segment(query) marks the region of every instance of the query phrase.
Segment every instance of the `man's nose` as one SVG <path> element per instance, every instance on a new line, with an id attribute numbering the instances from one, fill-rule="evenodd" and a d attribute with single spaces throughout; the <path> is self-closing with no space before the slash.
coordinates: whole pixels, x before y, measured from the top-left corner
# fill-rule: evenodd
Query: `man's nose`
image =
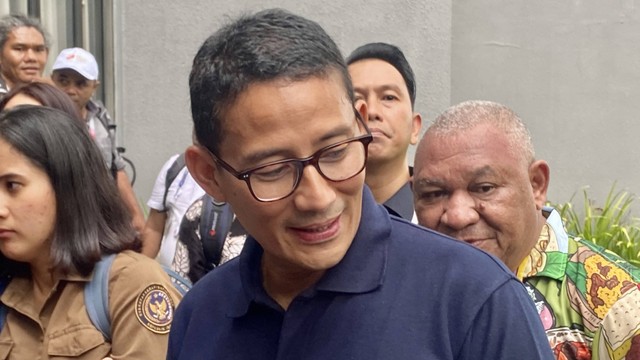
<path id="1" fill-rule="evenodd" d="M 366 100 L 367 107 L 368 121 L 380 121 L 381 119 L 380 106 L 379 100 L 374 96 L 369 96 Z"/>
<path id="2" fill-rule="evenodd" d="M 334 183 L 324 178 L 314 166 L 306 166 L 303 170 L 299 184 L 293 195 L 295 204 L 298 209 L 304 211 L 320 211 L 325 209 L 335 200 L 337 195 L 333 185 Z"/>
<path id="3" fill-rule="evenodd" d="M 24 57 L 25 61 L 34 61 L 37 59 L 36 52 L 32 49 L 30 48 L 26 50 L 25 53 Z"/>
<path id="4" fill-rule="evenodd" d="M 0 195 L 0 218 L 5 218 L 7 217 L 9 213 L 8 206 L 7 202 L 3 195 Z"/>
<path id="5" fill-rule="evenodd" d="M 466 192 L 461 191 L 459 192 L 455 192 L 449 197 L 442 215 L 441 222 L 453 230 L 461 230 L 468 226 L 477 223 L 480 217 L 476 207 L 476 201 Z"/>

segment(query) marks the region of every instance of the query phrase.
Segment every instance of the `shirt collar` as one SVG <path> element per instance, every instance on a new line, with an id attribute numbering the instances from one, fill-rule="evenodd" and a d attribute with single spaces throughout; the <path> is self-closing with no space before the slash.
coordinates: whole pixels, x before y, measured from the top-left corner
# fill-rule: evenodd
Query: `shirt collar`
<path id="1" fill-rule="evenodd" d="M 569 237 L 565 230 L 560 214 L 554 209 L 550 207 L 544 207 L 542 211 L 546 219 L 538 240 L 536 244 L 528 256 L 526 257 L 518 268 L 517 275 L 520 280 L 536 276 L 543 276 L 558 279 L 564 278 L 568 255 L 568 247 Z"/>
<path id="2" fill-rule="evenodd" d="M 370 292 L 382 285 L 387 262 L 387 250 L 390 239 L 391 223 L 388 213 L 384 208 L 376 203 L 369 189 L 365 186 L 363 193 L 361 221 L 355 237 L 350 247 L 342 260 L 335 266 L 327 271 L 315 286 L 303 292 L 300 296 L 307 297 L 313 297 L 319 291 L 335 292 L 356 294 Z M 232 317 L 240 317 L 247 313 L 252 303 L 261 303 L 272 307 L 276 304 L 266 293 L 262 285 L 261 266 L 261 259 L 263 250 L 253 237 L 249 236 L 239 257 L 240 275 L 244 291 L 244 296 L 231 304 L 227 314 Z"/>
<path id="3" fill-rule="evenodd" d="M 23 309 L 22 313 L 27 309 L 34 306 L 33 301 L 33 280 L 29 277 L 13 277 L 7 285 L 4 292 L 0 294 L 1 302 L 14 309 Z M 89 282 L 93 275 L 84 276 L 76 274 L 68 274 L 57 279 L 53 287 L 57 289 L 61 282 Z"/>
<path id="4" fill-rule="evenodd" d="M 385 208 L 389 211 L 390 214 L 404 218 L 405 220 L 412 221 L 414 216 L 413 195 L 410 184 L 411 183 L 407 182 L 390 198 L 384 203 Z"/>

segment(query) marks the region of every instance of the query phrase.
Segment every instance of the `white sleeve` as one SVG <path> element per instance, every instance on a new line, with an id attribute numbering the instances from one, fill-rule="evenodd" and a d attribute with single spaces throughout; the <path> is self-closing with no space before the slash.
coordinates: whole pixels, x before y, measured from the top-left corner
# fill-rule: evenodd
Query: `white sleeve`
<path id="1" fill-rule="evenodd" d="M 171 166 L 175 161 L 180 154 L 176 154 L 171 157 L 163 166 L 158 174 L 150 197 L 147 202 L 147 206 L 152 209 L 159 211 L 166 211 L 163 201 L 166 188 L 165 183 L 168 171 Z"/>

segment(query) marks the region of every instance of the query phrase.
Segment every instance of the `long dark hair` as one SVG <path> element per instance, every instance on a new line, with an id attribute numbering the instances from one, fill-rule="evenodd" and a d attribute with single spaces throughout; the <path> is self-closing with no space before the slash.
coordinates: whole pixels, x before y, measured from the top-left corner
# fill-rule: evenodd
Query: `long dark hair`
<path id="1" fill-rule="evenodd" d="M 131 225 L 130 216 L 119 195 L 115 184 L 110 177 L 99 150 L 83 124 L 61 111 L 53 108 L 24 105 L 0 114 L 0 138 L 29 159 L 36 166 L 42 169 L 48 176 L 55 192 L 56 204 L 56 223 L 51 248 L 51 258 L 52 270 L 64 273 L 77 273 L 85 275 L 90 273 L 103 254 L 116 253 L 127 249 L 140 250 L 140 241 Z M 24 265 L 10 263 L 10 273 L 17 274 Z"/>

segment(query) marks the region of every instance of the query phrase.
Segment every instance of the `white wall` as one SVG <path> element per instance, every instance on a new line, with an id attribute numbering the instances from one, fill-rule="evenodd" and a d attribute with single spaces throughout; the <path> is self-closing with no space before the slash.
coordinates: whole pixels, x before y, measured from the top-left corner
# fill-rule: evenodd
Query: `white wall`
<path id="1" fill-rule="evenodd" d="M 333 36 L 345 55 L 364 42 L 379 41 L 394 43 L 404 50 L 417 75 L 417 109 L 429 121 L 453 102 L 480 98 L 505 103 L 519 113 L 531 130 L 539 157 L 547 159 L 552 167 L 551 200 L 565 201 L 584 185 L 591 185 L 593 192 L 602 196 L 616 179 L 619 186 L 640 194 L 640 152 L 636 140 L 640 135 L 640 121 L 636 120 L 640 102 L 640 14 L 633 1 L 594 2 L 541 0 L 532 2 L 505 0 L 406 0 L 402 1 L 328 0 L 322 2 L 295 0 L 236 1 L 204 0 L 196 1 L 138 0 L 119 3 L 122 28 L 119 34 L 122 47 L 121 80 L 122 142 L 139 170 L 135 188 L 138 196 L 146 201 L 160 165 L 172 154 L 181 151 L 190 141 L 191 128 L 187 80 L 193 56 L 206 37 L 229 19 L 242 12 L 279 6 L 318 21 Z"/>
<path id="2" fill-rule="evenodd" d="M 403 49 L 417 76 L 418 98 L 416 108 L 430 118 L 450 103 L 450 33 L 451 5 L 449 1 L 422 0 L 418 1 L 344 0 L 312 1 L 287 0 L 279 1 L 230 1 L 212 0 L 193 1 L 140 0 L 120 2 L 122 30 L 119 35 L 122 47 L 122 62 L 121 69 L 123 93 L 121 99 L 123 137 L 119 140 L 127 149 L 127 156 L 133 159 L 137 167 L 138 177 L 135 187 L 138 196 L 146 202 L 158 171 L 163 163 L 172 154 L 182 151 L 190 141 L 191 126 L 188 90 L 188 77 L 193 57 L 203 41 L 222 24 L 242 12 L 250 12 L 271 7 L 281 7 L 319 22 L 339 45 L 345 56 L 359 45 L 374 41 L 384 41 L 396 44 Z"/>
<path id="3" fill-rule="evenodd" d="M 522 118 L 531 130 L 538 157 L 548 160 L 551 166 L 550 200 L 565 201 L 584 186 L 590 184 L 590 191 L 602 202 L 612 184 L 617 180 L 618 188 L 640 193 L 640 54 L 640 11 L 633 1 L 564 1 L 542 0 L 534 1 L 485 0 L 481 1 L 455 1 L 453 6 L 452 53 L 452 102 L 478 98 L 501 102 L 513 108 Z"/>

